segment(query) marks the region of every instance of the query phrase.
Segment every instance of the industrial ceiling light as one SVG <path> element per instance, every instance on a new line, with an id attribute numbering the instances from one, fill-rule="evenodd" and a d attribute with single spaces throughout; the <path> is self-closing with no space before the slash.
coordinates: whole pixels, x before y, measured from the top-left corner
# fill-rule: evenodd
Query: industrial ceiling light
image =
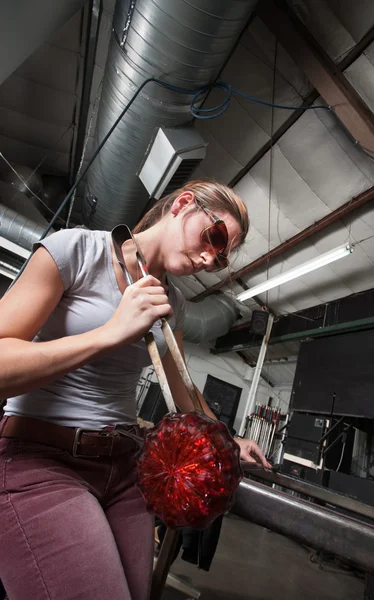
<path id="1" fill-rule="evenodd" d="M 329 264 L 352 253 L 353 251 L 353 245 L 348 244 L 327 252 L 288 271 L 266 281 L 250 289 L 243 292 L 236 297 L 240 302 L 258 295 L 266 291 L 279 286 L 285 283 L 312 271 Z"/>

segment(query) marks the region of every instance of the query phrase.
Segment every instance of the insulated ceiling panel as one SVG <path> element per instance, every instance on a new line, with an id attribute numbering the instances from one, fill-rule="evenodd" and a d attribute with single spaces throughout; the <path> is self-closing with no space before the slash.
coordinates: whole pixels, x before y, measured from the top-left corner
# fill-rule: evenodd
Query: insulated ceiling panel
<path id="1" fill-rule="evenodd" d="M 276 69 L 274 101 L 282 105 L 299 106 L 312 89 L 305 76 L 265 26 L 260 19 L 255 18 L 243 35 L 237 47 L 220 76 L 221 80 L 227 82 L 242 92 L 265 102 L 272 102 L 273 96 L 274 64 Z M 220 180 L 228 183 L 270 138 L 271 132 L 276 130 L 289 116 L 289 111 L 280 110 L 275 112 L 273 122 L 271 110 L 262 104 L 234 95 L 226 112 L 217 119 L 202 120 L 197 122 L 196 126 L 209 143 L 207 155 L 201 165 L 201 174 L 215 176 L 220 172 Z M 221 103 L 223 99 L 223 90 L 213 90 L 203 107 L 210 108 Z"/>
<path id="2" fill-rule="evenodd" d="M 353 5 L 352 0 L 286 0 L 288 4 L 294 11 L 327 54 L 335 61 L 344 57 L 364 36 L 374 26 L 374 14 L 372 0 L 356 0 Z"/>
<path id="3" fill-rule="evenodd" d="M 348 68 L 343 72 L 352 85 L 360 95 L 372 112 L 374 109 L 374 43 L 372 43 L 360 57 Z M 374 5 L 373 7 L 373 13 L 374 11 Z"/>
<path id="4" fill-rule="evenodd" d="M 81 37 L 81 12 L 78 12 L 57 32 L 18 68 L 0 87 L 0 137 L 1 151 L 8 160 L 35 168 L 42 162 L 41 169 L 67 175 L 69 170 L 74 118 L 77 107 L 77 93 L 79 86 L 79 72 L 81 61 L 80 51 Z"/>

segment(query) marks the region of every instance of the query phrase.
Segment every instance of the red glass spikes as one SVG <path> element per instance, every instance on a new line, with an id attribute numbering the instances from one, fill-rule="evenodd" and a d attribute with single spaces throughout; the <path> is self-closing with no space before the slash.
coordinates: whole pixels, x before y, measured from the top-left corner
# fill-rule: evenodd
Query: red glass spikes
<path id="1" fill-rule="evenodd" d="M 139 485 L 147 503 L 148 510 L 160 518 L 170 528 L 191 527 L 198 529 L 205 528 L 218 516 L 229 510 L 233 502 L 233 494 L 242 477 L 239 457 L 240 449 L 229 433 L 225 424 L 213 420 L 202 413 L 191 412 L 186 414 L 170 414 L 148 432 L 138 461 Z"/>

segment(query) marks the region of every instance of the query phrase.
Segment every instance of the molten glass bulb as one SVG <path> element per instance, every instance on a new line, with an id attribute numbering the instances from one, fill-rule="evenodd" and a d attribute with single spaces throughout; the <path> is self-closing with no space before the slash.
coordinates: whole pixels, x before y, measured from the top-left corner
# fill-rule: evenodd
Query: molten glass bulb
<path id="1" fill-rule="evenodd" d="M 202 529 L 209 525 L 216 518 L 229 510 L 233 502 L 233 495 L 242 477 L 239 457 L 240 449 L 231 436 L 225 424 L 214 420 L 202 413 L 191 412 L 186 414 L 169 414 L 152 429 L 148 431 L 138 462 L 139 486 L 147 503 L 148 510 L 162 520 L 170 528 L 188 527 Z"/>

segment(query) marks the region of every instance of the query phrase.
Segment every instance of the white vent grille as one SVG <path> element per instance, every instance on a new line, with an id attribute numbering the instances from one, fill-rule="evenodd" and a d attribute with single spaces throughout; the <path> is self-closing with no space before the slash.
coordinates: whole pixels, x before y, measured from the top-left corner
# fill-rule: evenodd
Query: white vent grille
<path id="1" fill-rule="evenodd" d="M 159 128 L 157 133 L 139 173 L 139 177 L 151 197 L 158 199 L 166 193 L 170 193 L 188 181 L 195 169 L 205 156 L 207 144 L 200 135 L 192 126 L 179 128 Z"/>
<path id="2" fill-rule="evenodd" d="M 31 253 L 30 251 L 12 242 L 1 236 L 0 237 L 0 273 L 6 277 L 13 280 L 24 263 Z"/>

